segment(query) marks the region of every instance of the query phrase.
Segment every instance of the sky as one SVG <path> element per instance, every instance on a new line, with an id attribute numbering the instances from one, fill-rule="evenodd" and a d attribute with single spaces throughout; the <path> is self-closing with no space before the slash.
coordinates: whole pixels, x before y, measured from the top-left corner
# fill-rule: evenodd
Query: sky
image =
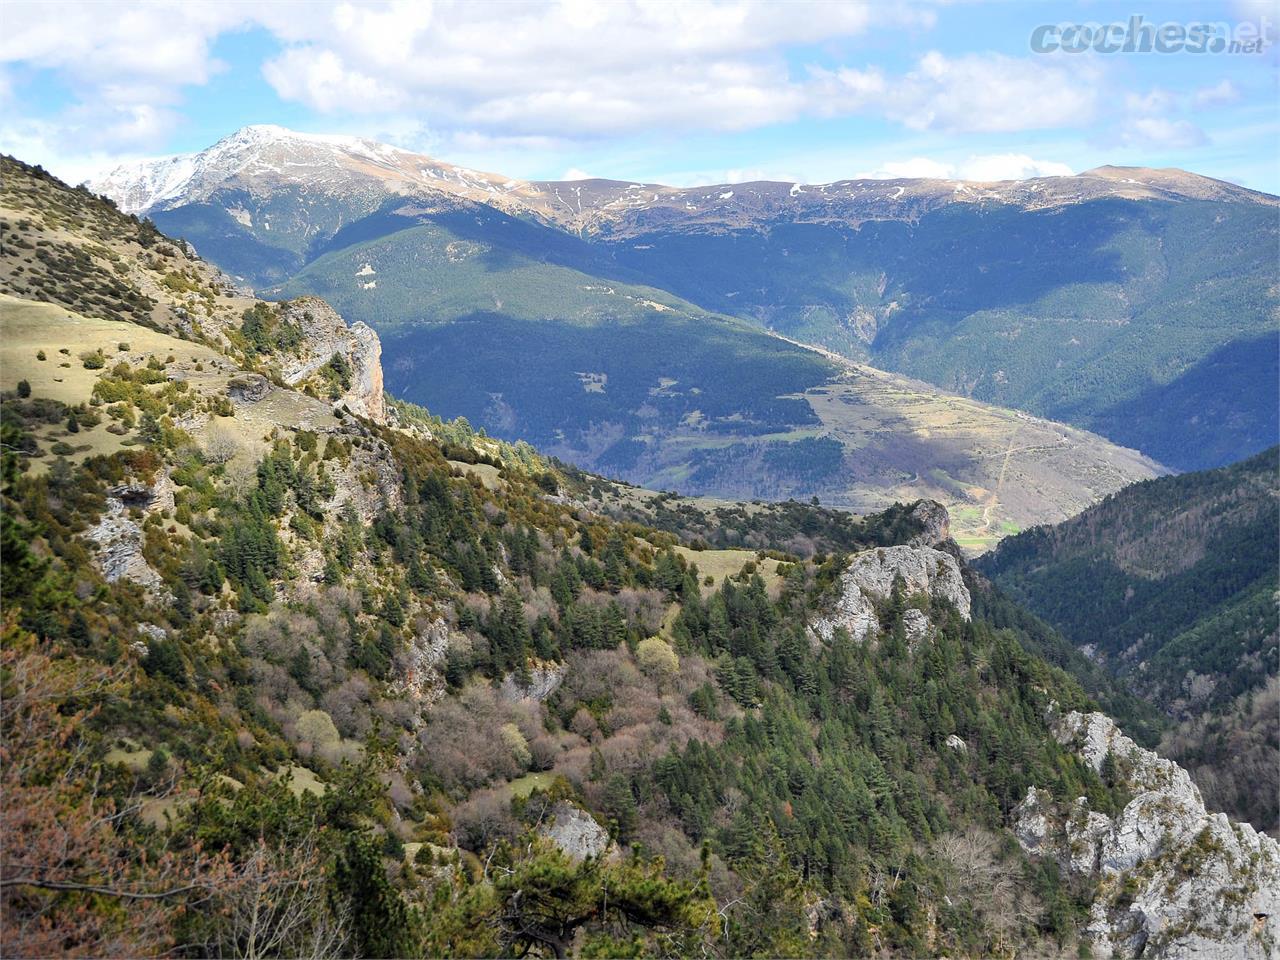
<path id="1" fill-rule="evenodd" d="M 765 179 L 818 183 L 860 176 L 931 176 L 987 180 L 1078 172 L 1104 164 L 1177 167 L 1280 194 L 1280 45 L 1263 43 L 1262 52 L 1181 52 L 1032 49 L 1038 26 L 1069 47 L 1072 28 L 1127 24 L 1137 15 L 1150 26 L 1211 24 L 1229 38 L 1280 37 L 1280 0 L 1211 3 L 1007 2 L 831 2 L 504 0 L 380 2 L 314 0 L 0 1 L 0 149 L 75 182 L 135 159 L 201 150 L 246 124 L 271 123 L 306 132 L 364 135 L 460 165 L 526 179 L 608 178 L 685 185 Z"/>

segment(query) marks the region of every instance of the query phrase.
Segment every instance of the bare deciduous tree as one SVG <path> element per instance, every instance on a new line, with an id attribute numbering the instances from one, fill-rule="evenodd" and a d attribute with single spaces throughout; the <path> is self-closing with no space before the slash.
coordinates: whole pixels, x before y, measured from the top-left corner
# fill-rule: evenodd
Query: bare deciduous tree
<path id="1" fill-rule="evenodd" d="M 349 931 L 347 917 L 331 908 L 321 867 L 321 856 L 313 835 L 308 835 L 302 842 L 283 850 L 260 841 L 208 906 L 202 954 L 232 960 L 258 960 L 269 957 L 286 957 L 313 960 L 342 956 L 347 948 Z"/>

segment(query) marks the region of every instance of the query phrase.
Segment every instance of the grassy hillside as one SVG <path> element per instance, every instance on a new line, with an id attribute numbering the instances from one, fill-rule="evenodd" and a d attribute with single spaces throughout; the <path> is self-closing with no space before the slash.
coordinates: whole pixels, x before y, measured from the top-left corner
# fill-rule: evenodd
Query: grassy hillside
<path id="1" fill-rule="evenodd" d="M 1241 711 L 1251 715 L 1251 700 L 1276 680 L 1280 658 L 1276 587 L 1280 574 L 1275 535 L 1280 523 L 1277 482 L 1280 453 L 1275 447 L 1244 462 L 1216 470 L 1145 482 L 1126 489 L 1060 526 L 1032 530 L 1006 541 L 979 566 L 1016 599 L 1060 629 L 1071 641 L 1169 715 L 1201 728 L 1200 740 L 1219 738 L 1223 745 L 1239 732 L 1227 718 Z M 1256 790 L 1250 763 L 1238 763 L 1246 736 L 1232 750 L 1204 763 L 1216 773 L 1210 793 L 1217 801 L 1267 827 L 1276 826 L 1275 789 Z M 1269 752 L 1277 746 L 1275 731 L 1259 727 L 1247 750 Z M 1206 754 L 1203 742 L 1183 743 L 1182 750 Z M 1221 721 L 1205 731 L 1203 719 L 1217 717 Z"/>

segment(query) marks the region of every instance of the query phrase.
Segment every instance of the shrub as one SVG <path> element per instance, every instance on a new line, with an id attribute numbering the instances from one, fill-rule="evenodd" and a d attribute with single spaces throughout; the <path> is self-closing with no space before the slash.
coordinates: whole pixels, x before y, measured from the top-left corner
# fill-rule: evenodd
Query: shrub
<path id="1" fill-rule="evenodd" d="M 637 662 L 644 673 L 662 682 L 672 681 L 679 674 L 679 656 L 665 640 L 655 636 L 641 641 L 638 645 L 636 651 Z"/>
<path id="2" fill-rule="evenodd" d="M 327 712 L 317 709 L 307 711 L 300 715 L 294 724 L 295 735 L 299 742 L 308 742 L 317 750 L 336 745 L 340 739 L 339 733 L 333 720 Z"/>
<path id="3" fill-rule="evenodd" d="M 518 727 L 513 723 L 503 724 L 501 731 L 502 740 L 512 752 L 518 764 L 523 768 L 528 768 L 533 761 L 528 742 Z"/>
<path id="4" fill-rule="evenodd" d="M 81 359 L 85 369 L 94 370 L 105 368 L 106 360 L 101 348 L 94 351 L 81 354 Z"/>

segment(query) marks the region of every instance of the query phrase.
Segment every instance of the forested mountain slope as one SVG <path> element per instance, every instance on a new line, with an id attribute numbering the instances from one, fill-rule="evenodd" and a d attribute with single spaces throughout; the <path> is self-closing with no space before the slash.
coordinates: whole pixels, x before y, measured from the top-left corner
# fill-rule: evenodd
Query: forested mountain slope
<path id="1" fill-rule="evenodd" d="M 411 355 L 459 344 L 478 360 L 468 374 L 482 392 L 503 393 L 507 372 L 486 344 L 525 331 L 509 322 L 529 309 L 547 325 L 548 354 L 533 353 L 541 365 L 563 347 L 560 325 L 587 313 L 633 312 L 638 301 L 653 300 L 687 313 L 730 316 L 963 395 L 1088 429 L 1178 469 L 1213 467 L 1258 452 L 1277 436 L 1277 266 L 1280 208 L 1275 197 L 1183 171 L 1105 167 L 1072 176 L 992 183 L 928 180 L 851 180 L 815 185 L 764 182 L 683 188 L 599 180 L 533 183 L 460 168 L 371 141 L 301 134 L 273 127 L 248 127 L 197 155 L 115 171 L 92 185 L 193 242 L 214 262 L 258 287 L 327 296 L 348 316 L 377 324 L 381 333 L 420 330 L 403 348 Z M 543 405 L 562 407 L 577 394 L 554 364 L 541 370 L 547 385 L 539 395 L 490 406 L 470 394 L 417 396 L 451 415 L 464 414 L 497 434 Z M 625 328 L 615 344 L 607 327 L 592 332 L 592 350 L 629 350 Z M 569 370 L 600 371 L 579 355 Z"/>
<path id="2" fill-rule="evenodd" d="M 959 202 L 907 216 L 809 222 L 784 217 L 724 230 L 679 221 L 639 227 L 616 239 L 603 237 L 619 264 L 702 306 L 749 318 L 787 334 L 975 398 L 1085 427 L 1179 469 L 1218 466 L 1274 443 L 1279 429 L 1273 397 L 1277 390 L 1277 209 L 1274 199 L 1241 191 L 1228 199 L 1131 198 L 1104 195 L 1036 210 L 1002 201 Z M 1142 179 L 1151 171 L 1128 171 Z"/>
<path id="3" fill-rule="evenodd" d="M 1011 529 L 1066 517 L 1112 489 L 1160 471 L 1159 465 L 1083 432 L 940 392 L 929 386 L 816 352 L 657 290 L 591 274 L 609 268 L 591 246 L 554 230 L 480 208 L 451 211 L 403 205 L 372 218 L 375 239 L 347 244 L 320 257 L 271 295 L 315 293 L 332 300 L 344 315 L 376 325 L 386 344 L 388 386 L 401 396 L 450 415 L 462 415 L 497 436 L 523 438 L 573 463 L 652 487 L 733 498 L 821 497 L 824 502 L 863 511 L 880 509 L 897 499 L 933 497 L 953 507 L 962 544 L 980 550 Z M 358 235 L 367 220 L 348 229 Z"/>
<path id="4" fill-rule="evenodd" d="M 1196 771 L 1211 801 L 1268 829 L 1277 828 L 1275 755 L 1280 746 L 1275 721 L 1280 630 L 1276 591 L 1280 576 L 1276 537 L 1280 524 L 1280 448 L 1274 448 L 1230 467 L 1136 484 L 1058 526 L 1030 530 L 1006 541 L 979 566 L 1011 595 L 1057 627 L 1065 636 L 1153 704 L 1184 723 L 1165 745 Z"/>
<path id="5" fill-rule="evenodd" d="M 209 956 L 982 955 L 1075 953 L 1082 942 L 1126 955 L 1175 955 L 1187 941 L 1263 956 L 1275 947 L 1280 848 L 1243 826 L 1205 825 L 1190 792 L 1171 793 L 1184 833 L 1143 807 L 1166 788 L 1134 779 L 1128 743 L 1113 737 L 1110 764 L 1072 740 L 1060 717 L 1091 703 L 1073 678 L 1024 649 L 1020 628 L 996 628 L 972 602 L 965 569 L 928 506 L 847 521 L 780 514 L 749 533 L 795 528 L 828 537 L 836 552 L 706 549 L 671 519 L 668 531 L 602 515 L 594 482 L 405 404 L 374 402 L 376 341 L 330 319 L 319 301 L 273 305 L 231 299 L 213 271 L 101 201 L 9 160 L 4 163 L 3 434 L 3 770 L 0 841 L 5 952 Z M 1086 804 L 1091 816 L 1149 822 L 1162 838 L 1159 852 L 1122 848 L 1129 866 L 1067 874 L 1025 828 L 1032 804 Z M 26 280 L 54 230 L 86 258 L 57 285 Z M 1177 909 L 1161 930 L 1130 908 L 1158 886 L 1211 911 Z"/>

